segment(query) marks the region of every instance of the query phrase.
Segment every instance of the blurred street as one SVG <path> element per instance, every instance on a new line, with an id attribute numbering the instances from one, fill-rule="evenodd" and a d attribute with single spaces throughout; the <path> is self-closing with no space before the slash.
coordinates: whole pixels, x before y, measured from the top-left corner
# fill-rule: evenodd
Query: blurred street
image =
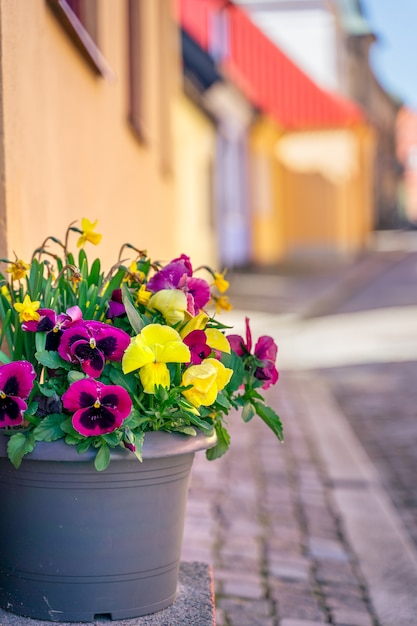
<path id="1" fill-rule="evenodd" d="M 234 626 L 314 626 L 325 623 L 340 626 L 414 626 L 417 622 L 417 490 L 415 482 L 417 463 L 416 375 L 417 371 L 417 248 L 414 233 L 397 233 L 393 239 L 385 232 L 370 250 L 353 263 L 296 264 L 265 273 L 242 273 L 231 275 L 231 299 L 237 306 L 227 319 L 243 333 L 244 311 L 249 309 L 253 336 L 272 334 L 279 345 L 280 382 L 268 397 L 284 421 L 285 444 L 274 441 L 262 423 L 242 424 L 237 414 L 232 425 L 232 447 L 227 456 L 210 465 L 201 456 L 196 459 L 192 477 L 183 560 L 204 560 L 213 564 L 217 598 L 218 625 Z"/>

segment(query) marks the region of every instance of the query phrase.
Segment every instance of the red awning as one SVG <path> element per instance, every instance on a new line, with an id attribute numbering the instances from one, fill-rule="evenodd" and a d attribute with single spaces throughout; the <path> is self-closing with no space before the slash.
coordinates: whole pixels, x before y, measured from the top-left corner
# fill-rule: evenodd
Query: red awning
<path id="1" fill-rule="evenodd" d="M 364 117 L 360 108 L 352 101 L 322 89 L 274 44 L 251 20 L 246 12 L 226 0 L 176 0 L 177 20 L 187 32 L 203 49 L 210 52 L 211 31 L 214 21 L 221 11 L 225 12 L 228 26 L 228 54 L 222 61 L 221 66 L 225 75 L 234 82 L 251 102 L 262 111 L 270 115 L 283 127 L 293 129 L 301 129 L 348 126 L 363 121 Z"/>

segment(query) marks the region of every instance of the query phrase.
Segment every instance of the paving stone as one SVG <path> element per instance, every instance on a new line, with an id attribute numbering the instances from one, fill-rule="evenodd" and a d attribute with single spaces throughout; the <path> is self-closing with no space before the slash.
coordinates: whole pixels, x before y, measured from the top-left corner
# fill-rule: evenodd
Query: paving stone
<path id="1" fill-rule="evenodd" d="M 339 541 L 318 537 L 309 537 L 308 544 L 309 553 L 314 557 L 318 559 L 334 560 L 341 562 L 349 562 L 349 556 L 343 546 Z"/>
<path id="2" fill-rule="evenodd" d="M 374 623 L 371 617 L 368 613 L 346 609 L 337 609 L 331 611 L 333 621 L 336 626 L 373 626 Z M 398 622 L 398 626 L 400 626 L 400 622 Z"/>
<path id="3" fill-rule="evenodd" d="M 308 560 L 302 557 L 286 557 L 288 558 L 272 554 L 269 560 L 268 567 L 269 574 L 275 577 L 286 579 L 302 581 L 308 581 L 309 579 L 311 564 Z"/>
<path id="4" fill-rule="evenodd" d="M 280 621 L 280 626 L 323 626 L 321 625 L 328 622 L 314 620 L 314 622 L 310 621 L 312 620 L 299 619 L 286 618 Z"/>

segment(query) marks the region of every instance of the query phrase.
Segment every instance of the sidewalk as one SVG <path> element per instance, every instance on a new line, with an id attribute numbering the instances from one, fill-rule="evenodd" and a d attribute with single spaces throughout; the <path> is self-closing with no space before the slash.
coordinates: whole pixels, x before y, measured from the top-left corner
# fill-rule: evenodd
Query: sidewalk
<path id="1" fill-rule="evenodd" d="M 182 558 L 210 562 L 214 568 L 218 626 L 318 626 L 323 623 L 338 626 L 417 626 L 417 548 L 406 531 L 404 510 L 401 518 L 376 469 L 334 397 L 328 373 L 332 367 L 365 365 L 369 377 L 374 368 L 396 363 L 401 372 L 407 361 L 417 361 L 417 290 L 412 290 L 417 273 L 415 252 L 410 264 L 403 264 L 408 247 L 414 251 L 417 240 L 413 233 L 404 250 L 398 238 L 380 240 L 378 253 L 366 255 L 351 267 L 326 269 L 312 268 L 310 275 L 241 274 L 230 295 L 238 308 L 227 321 L 242 333 L 246 308 L 257 309 L 250 314 L 253 336 L 272 333 L 279 346 L 278 366 L 281 381 L 269 393 L 269 401 L 281 416 L 284 424 L 284 445 L 275 440 L 261 420 L 244 424 L 236 413 L 231 421 L 232 446 L 226 456 L 210 464 L 201 454 L 196 457 L 192 475 Z M 343 307 L 367 283 L 375 284 L 376 291 L 354 302 L 356 310 Z M 379 277 L 392 270 L 396 294 L 391 302 Z M 361 311 L 361 305 L 374 298 L 377 309 Z M 380 377 L 376 376 L 369 396 L 377 397 Z M 411 415 L 406 425 L 412 441 L 417 428 L 410 428 Z M 393 453 L 401 456 L 401 438 Z M 344 374 L 337 368 L 339 384 Z M 371 424 L 378 429 L 377 415 Z M 347 384 L 344 393 L 356 386 Z M 406 503 L 405 514 L 412 512 Z M 408 528 L 417 527 L 417 519 Z"/>
<path id="2" fill-rule="evenodd" d="M 344 626 L 415 626 L 417 611 L 417 555 L 373 467 L 332 397 L 323 379 L 313 372 L 285 372 L 269 399 L 283 416 L 285 423 L 285 444 L 277 442 L 260 420 L 244 424 L 238 415 L 233 416 L 231 448 L 226 456 L 212 463 L 197 455 L 192 475 L 183 550 L 183 560 L 202 560 L 213 564 L 217 606 L 217 625 L 233 626 L 317 626 L 321 624 Z"/>

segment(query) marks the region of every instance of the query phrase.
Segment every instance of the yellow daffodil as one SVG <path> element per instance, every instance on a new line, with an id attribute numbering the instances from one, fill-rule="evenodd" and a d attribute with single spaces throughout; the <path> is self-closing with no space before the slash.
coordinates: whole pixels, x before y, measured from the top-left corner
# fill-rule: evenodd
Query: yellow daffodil
<path id="1" fill-rule="evenodd" d="M 221 296 L 219 297 L 214 299 L 215 304 L 216 308 L 216 313 L 220 314 L 222 310 L 227 311 L 228 311 L 232 310 L 232 306 L 227 296 Z"/>
<path id="2" fill-rule="evenodd" d="M 11 262 L 9 267 L 6 270 L 6 272 L 11 274 L 12 280 L 19 280 L 24 279 L 31 266 L 18 258 L 15 262 Z"/>
<path id="3" fill-rule="evenodd" d="M 168 324 L 173 325 L 184 321 L 185 313 L 187 306 L 187 301 L 185 293 L 183 291 L 175 289 L 163 289 L 153 294 L 148 303 L 148 308 L 152 310 L 156 310 L 161 313 Z"/>
<path id="4" fill-rule="evenodd" d="M 14 306 L 15 310 L 19 313 L 19 322 L 27 322 L 32 320 L 36 321 L 40 321 L 40 314 L 36 312 L 40 306 L 40 301 L 31 301 L 30 297 L 26 294 L 24 298 L 23 303 L 15 303 Z"/>
<path id="5" fill-rule="evenodd" d="M 147 306 L 152 295 L 152 292 L 148 291 L 145 284 L 142 284 L 139 289 L 136 293 L 136 302 L 137 304 L 141 304 L 145 306 Z"/>
<path id="6" fill-rule="evenodd" d="M 225 367 L 221 362 L 213 358 L 209 358 L 204 360 L 201 364 L 191 366 L 184 372 L 181 385 L 186 386 L 193 385 L 190 389 L 183 391 L 183 394 L 190 403 L 197 408 L 201 406 L 209 406 L 215 402 L 218 392 L 222 390 L 228 383 L 233 373 L 233 370 Z"/>
<path id="7" fill-rule="evenodd" d="M 226 271 L 222 272 L 224 273 L 214 272 L 214 279 L 213 286 L 217 288 L 217 289 L 220 293 L 224 293 L 228 290 L 230 283 L 224 278 Z"/>
<path id="8" fill-rule="evenodd" d="M 122 369 L 125 374 L 140 369 L 139 374 L 145 393 L 154 393 L 156 384 L 168 388 L 170 383 L 169 371 L 166 363 L 186 363 L 190 361 L 190 352 L 188 348 L 182 341 L 180 336 L 176 330 L 170 327 L 159 324 L 151 324 L 144 327 L 142 331 L 132 339 L 124 354 L 122 361 Z"/>
<path id="9" fill-rule="evenodd" d="M 82 230 L 82 234 L 78 240 L 77 247 L 82 247 L 88 242 L 89 242 L 95 245 L 99 244 L 103 235 L 93 232 L 97 225 L 98 221 L 92 222 L 86 218 L 82 218 L 81 225 Z"/>
<path id="10" fill-rule="evenodd" d="M 3 295 L 10 303 L 11 301 L 11 296 L 10 291 L 7 285 L 3 285 L 0 290 L 1 295 Z"/>
<path id="11" fill-rule="evenodd" d="M 124 282 L 141 282 L 144 280 L 145 276 L 144 272 L 140 270 L 138 270 L 137 262 L 136 261 L 132 261 L 124 278 Z"/>

